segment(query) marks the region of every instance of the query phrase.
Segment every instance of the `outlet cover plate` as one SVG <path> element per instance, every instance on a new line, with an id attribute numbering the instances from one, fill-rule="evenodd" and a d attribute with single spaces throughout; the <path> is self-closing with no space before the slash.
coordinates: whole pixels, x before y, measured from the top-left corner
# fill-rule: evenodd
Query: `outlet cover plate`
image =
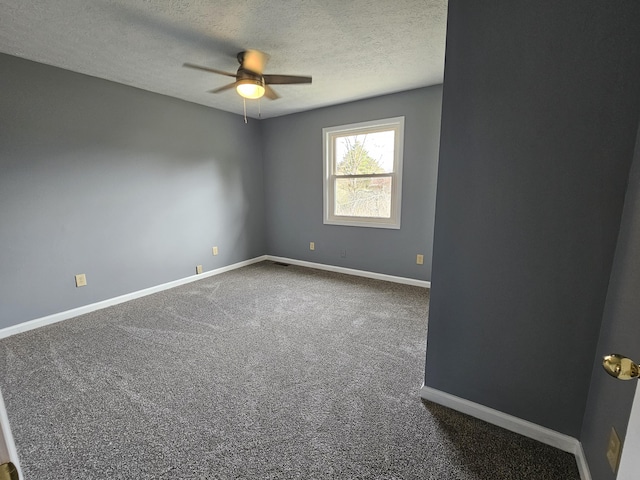
<path id="1" fill-rule="evenodd" d="M 622 445 L 621 441 L 614 427 L 612 427 L 610 435 L 606 454 L 608 462 L 614 474 L 618 468 L 621 455 Z"/>

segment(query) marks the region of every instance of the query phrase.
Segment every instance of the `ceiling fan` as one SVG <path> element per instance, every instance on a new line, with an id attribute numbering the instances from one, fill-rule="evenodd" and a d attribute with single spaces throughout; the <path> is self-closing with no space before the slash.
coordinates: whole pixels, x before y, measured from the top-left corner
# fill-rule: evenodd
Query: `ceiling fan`
<path id="1" fill-rule="evenodd" d="M 247 99 L 257 99 L 264 96 L 272 100 L 279 98 L 279 95 L 272 89 L 270 85 L 279 84 L 311 84 L 312 78 L 308 76 L 301 76 L 270 74 L 263 74 L 264 68 L 270 57 L 269 55 L 258 50 L 249 49 L 237 53 L 237 59 L 240 64 L 236 74 L 189 63 L 183 63 L 184 67 L 192 68 L 236 78 L 234 82 L 216 89 L 209 91 L 209 93 L 218 93 L 235 87 L 238 94 Z"/>

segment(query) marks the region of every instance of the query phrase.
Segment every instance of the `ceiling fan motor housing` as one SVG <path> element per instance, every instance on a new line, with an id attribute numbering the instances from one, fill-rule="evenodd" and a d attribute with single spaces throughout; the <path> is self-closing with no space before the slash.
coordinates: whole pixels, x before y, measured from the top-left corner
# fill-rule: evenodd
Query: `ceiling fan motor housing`
<path id="1" fill-rule="evenodd" d="M 245 69 L 241 67 L 237 70 L 236 77 L 236 81 L 246 80 L 250 81 L 258 85 L 264 86 L 264 79 L 262 75 L 256 73 Z M 247 81 L 242 83 L 248 83 Z"/>

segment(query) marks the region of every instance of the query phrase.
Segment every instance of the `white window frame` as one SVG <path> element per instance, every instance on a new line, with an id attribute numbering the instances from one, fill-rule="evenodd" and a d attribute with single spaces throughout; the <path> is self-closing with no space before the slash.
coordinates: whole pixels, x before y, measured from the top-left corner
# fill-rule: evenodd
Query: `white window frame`
<path id="1" fill-rule="evenodd" d="M 400 229 L 401 220 L 402 174 L 404 138 L 404 116 L 323 128 L 323 156 L 324 160 L 323 193 L 323 224 L 350 226 L 395 229 Z M 392 173 L 361 175 L 336 175 L 337 160 L 335 156 L 335 137 L 364 134 L 392 130 L 395 134 L 394 143 L 394 165 Z M 390 218 L 335 215 L 335 186 L 337 178 L 374 178 L 377 177 L 392 177 L 391 206 Z"/>

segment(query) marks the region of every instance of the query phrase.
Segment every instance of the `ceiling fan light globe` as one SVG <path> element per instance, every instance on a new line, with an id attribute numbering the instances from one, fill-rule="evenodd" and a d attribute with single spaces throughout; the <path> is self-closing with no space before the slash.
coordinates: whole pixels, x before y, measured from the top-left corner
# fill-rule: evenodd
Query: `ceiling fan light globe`
<path id="1" fill-rule="evenodd" d="M 245 98 L 250 99 L 256 99 L 260 98 L 264 95 L 265 91 L 264 85 L 260 81 L 256 80 L 245 79 L 237 81 L 236 88 L 238 94 Z"/>

